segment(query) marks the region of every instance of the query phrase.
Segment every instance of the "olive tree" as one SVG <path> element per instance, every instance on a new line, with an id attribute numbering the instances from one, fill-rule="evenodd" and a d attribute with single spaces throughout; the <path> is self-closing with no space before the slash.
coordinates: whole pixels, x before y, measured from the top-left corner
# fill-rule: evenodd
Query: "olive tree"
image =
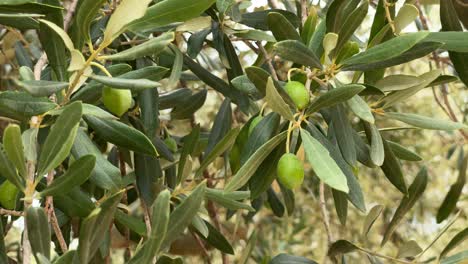
<path id="1" fill-rule="evenodd" d="M 468 138 L 466 127 L 466 98 L 453 99 L 459 108 L 454 107 L 448 95 L 448 85 L 455 82 L 468 85 L 468 61 L 467 2 L 461 0 L 421 1 L 384 0 L 272 1 L 263 9 L 252 9 L 250 1 L 217 0 L 0 0 L 0 40 L 8 49 L 2 50 L 2 89 L 0 93 L 0 118 L 6 125 L 0 146 L 0 207 L 2 233 L 6 235 L 15 221 L 24 219 L 21 237 L 17 237 L 17 251 L 5 247 L 5 237 L 0 242 L 0 263 L 110 263 L 115 242 L 122 239 L 124 251 L 120 253 L 125 263 L 182 263 L 187 259 L 180 251 L 183 236 L 191 238 L 205 262 L 240 263 L 346 263 L 348 253 L 359 254 L 359 262 L 382 263 L 459 263 L 468 257 L 468 250 L 454 255 L 453 250 L 468 237 L 468 228 L 457 233 L 437 256 L 425 254 L 440 236 L 424 248 L 415 241 L 392 240 L 396 230 L 431 182 L 430 171 L 411 148 L 390 140 L 407 129 L 439 130 L 458 141 L 461 154 Z M 320 227 L 329 239 L 315 241 L 328 248 L 324 259 L 288 254 L 253 256 L 259 230 L 239 235 L 238 227 L 268 216 L 261 211 L 272 211 L 275 216 L 293 215 L 297 195 L 315 195 L 321 221 Z M 361 171 L 382 172 L 384 188 L 398 190 L 400 199 L 392 201 L 391 214 L 381 238 L 381 248 L 371 248 L 358 237 L 367 235 L 383 210 L 381 204 L 371 208 L 361 187 L 365 177 Z M 468 156 L 461 156 L 458 180 L 451 186 L 436 215 L 437 222 L 447 221 L 445 232 L 460 215 L 457 205 L 465 185 Z M 446 119 L 435 118 L 424 112 L 404 112 L 400 106 L 415 101 L 418 93 L 431 88 L 439 105 L 448 114 Z M 331 228 L 330 217 L 337 217 L 341 225 L 332 227 L 346 229 L 347 215 L 350 210 L 366 215 L 362 234 L 355 234 L 356 239 L 340 237 Z M 429 58 L 432 69 L 419 75 L 395 74 L 391 67 Z M 441 31 L 430 30 L 424 11 L 429 5 L 440 9 Z M 419 168 L 417 175 L 408 175 L 401 163 L 414 162 Z M 397 256 L 384 254 L 382 249 L 390 244 L 399 248 Z M 215 105 L 214 115 L 200 114 L 207 104 Z M 235 250 L 244 242 L 244 250 Z M 290 216 L 281 221 L 294 221 Z"/>

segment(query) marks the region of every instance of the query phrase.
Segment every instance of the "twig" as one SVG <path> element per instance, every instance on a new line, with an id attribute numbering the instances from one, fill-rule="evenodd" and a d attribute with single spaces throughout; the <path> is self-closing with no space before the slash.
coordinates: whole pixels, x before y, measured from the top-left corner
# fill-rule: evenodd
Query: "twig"
<path id="1" fill-rule="evenodd" d="M 71 20 L 75 12 L 78 1 L 79 0 L 73 0 L 68 9 L 67 8 L 67 13 L 64 19 L 64 31 L 67 31 L 70 25 Z"/>
<path id="2" fill-rule="evenodd" d="M 308 11 L 307 0 L 301 0 L 301 9 L 302 15 L 301 13 L 302 19 L 302 25 L 304 25 L 307 19 L 308 15 Z"/>
<path id="3" fill-rule="evenodd" d="M 222 232 L 221 227 L 221 226 L 218 219 L 216 207 L 213 202 L 214 201 L 208 200 L 207 203 L 207 207 L 208 213 L 215 226 L 219 231 L 220 232 Z M 212 187 L 212 178 L 209 172 L 205 170 L 204 172 L 204 176 L 207 180 L 207 187 Z M 226 254 L 222 253 L 222 260 L 223 264 L 229 264 L 229 260 Z"/>
<path id="4" fill-rule="evenodd" d="M 61 249 L 63 254 L 64 253 L 68 251 L 68 249 L 67 244 L 61 231 L 55 212 L 53 201 L 53 197 L 51 196 L 47 196 L 46 199 L 46 206 L 45 206 L 50 224 L 52 225 L 53 229 L 59 243 Z M 54 178 L 54 174 L 52 170 L 51 172 L 48 173 L 47 178 L 47 185 L 51 184 Z"/>
<path id="5" fill-rule="evenodd" d="M 206 262 L 206 263 L 211 264 L 210 256 L 209 255 L 208 251 L 203 243 L 198 236 L 198 235 L 193 232 L 190 232 L 202 250 L 202 253 L 205 258 Z"/>
<path id="6" fill-rule="evenodd" d="M 325 185 L 321 180 L 319 188 L 319 202 L 321 210 L 322 218 L 327 235 L 328 243 L 330 246 L 334 240 L 333 237 L 330 227 L 330 225 L 329 214 L 326 206 L 325 195 Z"/>
<path id="7" fill-rule="evenodd" d="M 11 210 L 6 209 L 2 208 L 0 208 L 0 215 L 7 215 L 19 217 L 24 215 L 24 212 Z"/>
<path id="8" fill-rule="evenodd" d="M 272 63 L 272 59 L 269 56 L 267 52 L 259 40 L 258 42 L 257 40 L 256 44 L 258 48 L 258 50 L 262 53 L 266 60 L 268 66 L 270 70 L 274 80 L 278 81 L 278 76 L 274 67 Z"/>
<path id="9" fill-rule="evenodd" d="M 130 245 L 130 232 L 128 228 L 124 227 L 123 233 L 126 240 L 125 260 L 126 259 L 130 259 L 131 255 L 131 252 L 129 247 Z M 120 150 L 119 153 L 119 166 L 122 178 L 126 175 L 126 165 L 124 159 L 123 154 Z M 122 197 L 121 201 L 124 205 L 128 205 L 128 203 L 127 190 L 125 190 Z"/>
<path id="10" fill-rule="evenodd" d="M 31 161 L 27 161 L 27 177 L 24 204 L 24 215 L 26 215 L 27 209 L 31 206 L 32 202 L 32 196 L 34 192 L 35 164 Z M 24 225 L 23 238 L 22 248 L 23 250 L 23 264 L 31 264 L 31 259 L 32 251 L 28 236 L 27 225 Z"/>
<path id="11" fill-rule="evenodd" d="M 443 104 L 437 96 L 434 89 L 433 92 L 436 102 L 452 121 L 457 122 L 459 121 L 452 107 L 448 97 L 448 87 L 445 83 L 440 85 L 440 89 L 442 94 Z M 420 4 L 420 0 L 415 0 L 415 4 L 419 12 L 419 17 L 424 30 L 429 30 L 428 21 L 424 14 Z M 432 54 L 437 68 L 440 69 L 442 68 L 441 59 L 435 50 Z M 458 130 L 465 140 L 468 141 L 468 134 L 462 130 Z"/>

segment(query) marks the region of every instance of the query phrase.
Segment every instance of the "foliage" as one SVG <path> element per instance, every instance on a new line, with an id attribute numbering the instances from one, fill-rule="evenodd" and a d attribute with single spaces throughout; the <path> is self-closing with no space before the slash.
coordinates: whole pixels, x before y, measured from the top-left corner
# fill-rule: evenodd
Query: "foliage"
<path id="1" fill-rule="evenodd" d="M 16 255 L 0 240 L 0 262 L 42 263 L 104 263 L 120 253 L 126 263 L 182 263 L 191 259 L 184 250 L 191 248 L 207 262 L 308 263 L 344 263 L 355 260 L 354 251 L 371 263 L 419 263 L 423 262 L 458 263 L 468 257 L 466 252 L 452 252 L 468 238 L 467 228 L 457 231 L 436 256 L 430 249 L 447 230 L 453 233 L 452 224 L 464 215 L 456 206 L 463 198 L 468 159 L 465 146 L 468 139 L 466 120 L 466 99 L 451 100 L 465 105 L 454 108 L 448 96 L 448 86 L 456 84 L 466 91 L 468 71 L 468 33 L 463 29 L 466 19 L 458 0 L 429 1 L 351 0 L 318 1 L 272 1 L 262 10 L 249 8 L 252 1 L 218 0 L 126 0 L 116 1 L 0 0 L 1 70 L 9 77 L 1 79 L 0 120 L 5 122 L 0 147 L 0 231 L 7 236 L 12 224 L 24 216 L 25 223 Z M 435 178 L 432 169 L 414 149 L 417 136 L 404 131 L 436 130 L 454 143 L 451 153 L 459 153 L 458 177 L 455 183 L 442 187 L 449 190 L 433 217 L 446 225 L 428 245 L 417 239 L 401 239 L 397 230 L 422 198 Z M 300 232 L 307 224 L 300 200 L 312 195 L 327 239 L 313 239 L 327 250 L 321 255 L 285 250 L 281 252 L 269 251 L 261 229 L 248 233 L 245 228 L 270 219 L 269 211 L 286 223 L 293 220 L 305 225 L 292 232 Z M 431 89 L 448 118 L 440 119 L 422 109 L 404 107 L 419 102 L 418 95 Z M 423 8 L 439 7 L 442 31 L 429 30 Z M 427 71 L 408 74 L 394 71 L 417 61 L 426 61 L 429 55 L 435 62 Z M 384 188 L 398 195 L 389 194 L 368 211 L 373 188 Z M 356 232 L 348 219 L 351 214 L 366 214 L 362 230 Z M 387 180 L 377 183 L 365 177 L 381 170 Z M 372 227 L 381 215 L 387 223 L 380 234 Z M 203 108 L 216 102 L 215 116 L 207 115 Z M 372 249 L 371 234 L 379 236 L 381 248 Z M 388 247 L 398 247 L 397 254 L 389 255 Z M 120 240 L 124 252 L 114 253 Z M 379 205 L 391 201 L 391 209 Z M 415 22 L 417 30 L 406 30 Z M 242 42 L 249 48 L 240 52 Z M 245 250 L 236 250 L 244 242 Z M 336 213 L 328 211 L 332 204 Z"/>

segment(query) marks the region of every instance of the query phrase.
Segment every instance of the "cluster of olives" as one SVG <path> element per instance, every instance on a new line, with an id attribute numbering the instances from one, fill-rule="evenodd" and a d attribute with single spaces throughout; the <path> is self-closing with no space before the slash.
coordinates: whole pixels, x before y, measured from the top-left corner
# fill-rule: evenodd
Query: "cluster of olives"
<path id="1" fill-rule="evenodd" d="M 290 189 L 294 189 L 302 184 L 304 177 L 304 169 L 303 164 L 294 153 L 284 153 L 280 159 L 277 165 L 277 173 L 278 181 L 286 187 Z M 310 99 L 309 92 L 306 88 L 303 83 L 295 81 L 288 81 L 284 88 L 287 93 L 294 103 L 298 110 L 303 110 L 308 104 Z"/>
<path id="2" fill-rule="evenodd" d="M 304 169 L 303 164 L 295 154 L 291 153 L 284 153 L 280 159 L 277 165 L 277 178 L 279 182 L 287 188 L 293 189 L 301 185 L 303 181 L 304 177 Z M 284 88 L 286 92 L 292 100 L 299 111 L 303 110 L 308 104 L 310 99 L 308 90 L 306 88 L 303 83 L 296 81 L 288 81 Z M 260 115 L 252 119 L 248 131 L 248 135 L 250 135 L 259 122 L 264 118 Z M 237 148 L 235 155 L 239 155 Z"/>

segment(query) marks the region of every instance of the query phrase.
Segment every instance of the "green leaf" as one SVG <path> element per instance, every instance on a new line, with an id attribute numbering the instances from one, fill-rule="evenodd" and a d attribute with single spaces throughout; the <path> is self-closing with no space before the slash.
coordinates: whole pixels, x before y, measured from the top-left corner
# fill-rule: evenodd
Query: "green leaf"
<path id="1" fill-rule="evenodd" d="M 186 197 L 174 210 L 171 214 L 169 220 L 170 225 L 169 225 L 163 245 L 167 246 L 177 238 L 177 235 L 184 231 L 187 226 L 191 223 L 192 219 L 197 213 L 202 204 L 205 194 L 206 187 L 206 183 L 202 182 L 193 190 L 191 194 Z"/>
<path id="2" fill-rule="evenodd" d="M 395 34 L 400 34 L 400 32 L 413 22 L 419 15 L 419 11 L 416 6 L 415 6 L 411 4 L 404 4 L 400 9 L 394 19 Z"/>
<path id="3" fill-rule="evenodd" d="M 439 77 L 442 71 L 438 70 L 433 70 L 418 76 L 422 81 L 421 83 L 406 89 L 398 91 L 393 92 L 388 95 L 382 99 L 383 105 L 382 107 L 385 108 L 391 106 L 396 103 L 406 100 L 411 96 L 415 94 L 429 85 Z"/>
<path id="4" fill-rule="evenodd" d="M 463 28 L 460 24 L 459 18 L 462 18 L 459 16 L 457 16 L 457 9 L 466 10 L 466 8 L 460 7 L 456 8 L 455 4 L 461 5 L 461 3 L 457 3 L 454 1 L 442 1 L 440 4 L 440 18 L 442 26 L 442 31 L 459 31 L 457 32 L 438 32 L 444 34 L 445 34 L 443 42 L 447 45 L 454 40 L 450 41 L 448 37 L 451 36 L 461 36 Z M 459 52 L 453 51 L 449 51 L 449 56 L 452 63 L 461 80 L 468 86 L 468 62 L 467 64 L 468 57 L 467 50 Z M 459 43 L 462 45 L 458 45 L 462 48 L 467 48 L 461 43 L 466 43 L 467 39 L 467 36 L 465 36 L 464 40 Z M 433 37 L 438 35 L 432 35 Z"/>
<path id="5" fill-rule="evenodd" d="M 344 61 L 345 65 L 343 66 L 342 71 L 372 71 L 378 69 L 382 69 L 393 66 L 402 64 L 425 56 L 436 50 L 444 44 L 440 42 L 421 42 L 416 44 L 404 52 L 395 56 L 385 59 L 381 60 L 377 60 L 370 62 L 365 62 L 357 64 L 345 64 L 348 62 L 346 60 Z M 377 79 L 381 79 L 380 75 Z M 354 58 L 354 56 L 350 58 Z"/>
<path id="6" fill-rule="evenodd" d="M 229 99 L 225 99 L 219 108 L 217 113 L 209 136 L 207 145 L 204 152 L 205 157 L 209 154 L 218 142 L 228 133 L 231 128 L 232 120 L 232 115 L 231 102 Z"/>
<path id="7" fill-rule="evenodd" d="M 141 117 L 140 117 L 143 125 L 145 134 L 151 139 L 154 139 L 156 135 L 160 120 L 159 117 L 159 94 L 157 89 L 149 89 L 143 91 L 139 93 L 138 101 L 140 105 Z"/>
<path id="8" fill-rule="evenodd" d="M 77 9 L 75 17 L 76 23 L 78 25 L 78 29 L 80 37 L 80 43 L 82 39 L 86 43 L 90 43 L 91 41 L 90 31 L 90 27 L 100 9 L 106 2 L 105 0 L 83 0 L 80 4 L 78 9 Z M 77 45 L 77 47 L 81 47 L 83 45 Z M 79 44 L 76 41 L 75 44 Z"/>
<path id="9" fill-rule="evenodd" d="M 85 182 L 90 176 L 95 166 L 96 162 L 96 157 L 92 155 L 86 155 L 73 162 L 66 172 L 58 178 L 53 180 L 51 184 L 39 193 L 42 197 L 51 196 L 55 196 L 61 194 L 65 194 L 73 189 L 74 187 L 79 186 Z"/>
<path id="10" fill-rule="evenodd" d="M 332 189 L 332 193 L 336 212 L 340 222 L 342 226 L 346 226 L 347 217 L 348 213 L 348 205 L 347 194 L 343 192 Z"/>
<path id="11" fill-rule="evenodd" d="M 290 255 L 283 253 L 276 256 L 267 263 L 270 264 L 318 264 L 315 261 L 302 257 Z"/>
<path id="12" fill-rule="evenodd" d="M 268 25 L 268 21 L 267 19 L 269 14 L 273 12 L 279 13 L 286 17 L 289 21 L 295 28 L 299 26 L 301 20 L 293 13 L 285 10 L 279 9 L 270 9 L 266 10 L 252 12 L 247 12 L 242 14 L 242 18 L 241 23 L 250 27 L 265 31 L 269 30 Z"/>
<path id="13" fill-rule="evenodd" d="M 333 142 L 329 141 L 325 136 L 314 124 L 308 124 L 307 129 L 312 136 L 329 151 L 330 155 L 344 173 L 347 179 L 347 183 L 349 188 L 348 198 L 351 203 L 357 208 L 365 213 L 366 209 L 363 193 L 358 181 L 351 168 L 349 165 L 344 159 L 338 146 Z M 354 137 L 358 134 L 353 131 L 353 137 Z M 354 142 L 358 145 L 356 139 L 354 138 Z"/>
<path id="14" fill-rule="evenodd" d="M 15 210 L 16 208 L 17 203 L 18 199 L 18 195 L 19 191 L 15 185 L 8 180 L 4 180 L 2 184 L 0 186 L 0 204 L 3 208 L 11 210 Z"/>
<path id="15" fill-rule="evenodd" d="M 364 122 L 363 122 L 365 130 L 368 140 L 370 143 L 370 156 L 373 163 L 377 166 L 382 166 L 384 162 L 385 156 L 385 154 L 383 142 L 382 138 L 378 129 L 375 125 Z"/>
<path id="16" fill-rule="evenodd" d="M 25 92 L 6 91 L 0 93 L 0 115 L 6 117 L 14 119 L 23 121 L 28 119 L 33 116 L 42 114 L 56 107 L 57 105 L 46 98 L 36 98 Z"/>
<path id="17" fill-rule="evenodd" d="M 177 22 L 183 22 L 199 16 L 217 0 L 204 0 L 194 1 L 189 3 L 185 0 L 164 0 L 166 1 L 161 1 L 148 8 L 146 14 L 139 19 L 131 23 L 128 27 L 132 30 L 141 31 L 145 31 L 160 27 Z"/>
<path id="18" fill-rule="evenodd" d="M 34 207 L 30 206 L 26 211 L 25 221 L 26 223 L 29 241 L 32 250 L 37 260 L 37 255 L 41 254 L 50 260 L 50 255 L 51 247 L 50 249 L 51 238 L 51 234 L 47 217 L 45 212 L 43 208 L 39 207 Z"/>
<path id="19" fill-rule="evenodd" d="M 400 204 L 394 214 L 391 221 L 387 227 L 385 231 L 381 246 L 385 245 L 387 241 L 388 241 L 395 230 L 399 225 L 405 214 L 413 207 L 416 202 L 422 195 L 427 185 L 428 178 L 427 171 L 426 167 L 422 167 L 411 185 L 408 190 L 408 195 L 403 198 Z"/>
<path id="20" fill-rule="evenodd" d="M 15 82 L 18 86 L 26 91 L 32 95 L 38 97 L 44 97 L 49 96 L 62 90 L 68 87 L 70 85 L 66 82 L 47 81 L 41 80 L 26 80 L 22 81 L 16 80 Z"/>
<path id="21" fill-rule="evenodd" d="M 24 147 L 24 155 L 26 160 L 31 162 L 36 163 L 37 159 L 37 138 L 39 129 L 37 128 L 31 128 L 23 132 L 22 137 L 22 144 Z"/>
<path id="22" fill-rule="evenodd" d="M 83 115 L 93 116 L 98 118 L 105 119 L 118 119 L 117 117 L 113 115 L 99 107 L 91 104 L 86 104 L 85 102 L 82 106 Z M 57 116 L 62 114 L 64 110 L 64 108 L 57 108 L 47 112 L 47 114 L 53 116 Z"/>
<path id="23" fill-rule="evenodd" d="M 464 229 L 455 235 L 445 247 L 442 251 L 439 256 L 439 259 L 443 259 L 449 252 L 459 245 L 468 238 L 468 228 L 466 228 Z"/>
<path id="24" fill-rule="evenodd" d="M 141 154 L 135 153 L 134 154 L 135 171 L 136 179 L 136 185 L 140 193 L 140 196 L 146 204 L 152 204 L 157 195 L 158 182 L 163 175 L 163 174 L 159 159 L 153 156 L 149 156 Z"/>
<path id="25" fill-rule="evenodd" d="M 76 252 L 76 250 L 70 250 L 68 251 L 56 259 L 53 263 L 54 264 L 68 264 L 73 263 L 73 259 Z"/>
<path id="26" fill-rule="evenodd" d="M 128 263 L 151 263 L 154 257 L 157 256 L 161 248 L 163 242 L 166 237 L 166 233 L 168 229 L 169 220 L 170 212 L 170 199 L 171 195 L 168 190 L 165 190 L 159 194 L 153 206 L 152 217 L 152 221 L 151 232 L 150 236 L 143 246 L 143 247 Z"/>
<path id="27" fill-rule="evenodd" d="M 392 39 L 370 48 L 369 49 L 343 61 L 344 66 L 345 65 L 368 64 L 388 59 L 393 58 L 407 51 L 415 45 L 424 39 L 429 35 L 429 32 L 417 32 L 403 35 Z"/>
<path id="28" fill-rule="evenodd" d="M 346 240 L 339 240 L 335 242 L 330 246 L 330 247 L 327 254 L 331 257 L 334 257 L 340 254 L 344 254 L 359 250 L 360 250 L 360 248 L 354 244 Z"/>
<path id="29" fill-rule="evenodd" d="M 207 85 L 211 87 L 225 96 L 230 98 L 233 102 L 240 106 L 243 111 L 248 107 L 248 98 L 236 89 L 232 89 L 224 80 L 214 75 L 203 67 L 197 63 L 193 61 L 189 56 L 184 55 L 184 64 L 202 81 Z"/>
<path id="30" fill-rule="evenodd" d="M 346 177 L 331 156 L 328 150 L 314 138 L 310 134 L 307 130 L 301 129 L 301 136 L 303 144 L 307 159 L 315 173 L 322 181 L 331 187 L 337 190 L 347 193 L 349 192 L 349 190 Z M 318 156 L 317 153 L 322 153 Z"/>
<path id="31" fill-rule="evenodd" d="M 329 125 L 329 137 L 334 138 L 343 156 L 347 163 L 353 167 L 357 167 L 357 157 L 355 144 L 353 136 L 354 130 L 347 116 L 346 110 L 343 106 L 343 104 L 339 104 L 330 109 L 329 116 L 327 122 Z"/>
<path id="32" fill-rule="evenodd" d="M 115 221 L 119 224 L 123 225 L 127 227 L 132 231 L 143 237 L 147 236 L 147 232 L 145 223 L 142 220 L 142 219 L 136 216 L 133 216 L 123 212 L 122 210 L 116 210 L 114 217 L 115 217 Z"/>
<path id="33" fill-rule="evenodd" d="M 112 222 L 115 212 L 124 192 L 119 192 L 110 196 L 100 204 L 100 206 L 93 210 L 82 222 L 80 227 L 79 240 L 80 241 L 77 252 L 75 255 L 75 261 L 77 260 L 81 263 L 89 263 L 98 250 Z"/>
<path id="34" fill-rule="evenodd" d="M 143 43 L 126 50 L 117 53 L 112 55 L 102 56 L 103 59 L 110 60 L 127 60 L 129 61 L 146 56 L 155 56 L 162 52 L 170 43 L 174 40 L 175 36 L 174 32 L 166 32 L 159 36 L 149 40 Z"/>
<path id="35" fill-rule="evenodd" d="M 176 87 L 181 75 L 183 68 L 183 55 L 182 53 L 177 46 L 173 44 L 169 44 L 169 48 L 174 55 L 174 60 L 171 68 L 171 72 L 169 77 L 167 87 L 168 85 L 168 89 L 171 89 Z"/>
<path id="36" fill-rule="evenodd" d="M 245 163 L 248 159 L 254 152 L 271 138 L 275 135 L 280 124 L 280 116 L 273 112 L 265 116 L 261 120 L 250 133 L 246 142 L 241 152 L 241 157 L 240 161 L 241 165 Z"/>
<path id="37" fill-rule="evenodd" d="M 129 27 L 131 23 L 137 21 L 145 16 L 148 6 L 152 1 L 150 0 L 122 0 L 119 4 L 111 16 L 107 24 L 106 28 L 104 32 L 103 41 L 103 45 L 107 46 L 119 35 L 125 31 Z"/>
<path id="38" fill-rule="evenodd" d="M 190 155 L 194 152 L 196 146 L 199 139 L 200 130 L 200 126 L 196 125 L 192 130 L 189 135 L 185 136 L 183 140 L 183 145 L 179 159 L 178 172 L 177 178 L 179 183 L 183 180 L 185 175 L 183 173 L 187 162 L 189 162 Z"/>
<path id="39" fill-rule="evenodd" d="M 275 112 L 279 114 L 289 121 L 293 121 L 294 119 L 293 115 L 290 108 L 289 107 L 283 99 L 275 86 L 273 79 L 269 76 L 268 81 L 266 87 L 266 94 L 265 99 L 268 104 L 269 107 Z"/>
<path id="40" fill-rule="evenodd" d="M 26 164 L 24 154 L 23 144 L 21 136 L 21 130 L 19 126 L 14 124 L 10 124 L 9 126 L 5 128 L 3 136 L 3 141 L 4 149 L 7 155 L 10 160 L 15 166 L 19 174 L 25 179 L 27 175 Z"/>
<path id="41" fill-rule="evenodd" d="M 268 72 L 261 68 L 253 66 L 252 66 L 244 68 L 245 72 L 248 77 L 254 84 L 258 91 L 264 96 L 266 95 L 266 86 L 267 88 L 268 78 L 271 76 Z"/>
<path id="42" fill-rule="evenodd" d="M 350 85 L 345 85 L 328 91 L 324 94 L 317 97 L 312 101 L 307 109 L 306 113 L 311 114 L 320 110 L 323 108 L 330 107 L 353 98 L 354 96 L 364 90 L 366 86 L 354 84 L 348 84 Z"/>
<path id="43" fill-rule="evenodd" d="M 449 257 L 442 259 L 440 263 L 443 264 L 459 264 L 463 262 L 461 261 L 468 259 L 468 250 L 466 250 L 461 252 L 460 252 Z"/>
<path id="44" fill-rule="evenodd" d="M 62 81 L 66 81 L 68 79 L 67 72 L 67 66 L 65 62 L 68 58 L 66 53 L 65 47 L 59 36 L 50 28 L 43 24 L 39 24 L 39 38 L 41 42 L 42 47 L 46 53 L 48 62 L 52 68 L 58 80 Z M 50 21 L 54 23 L 63 28 L 63 17 L 62 10 L 58 9 L 51 12 L 46 15 L 45 19 Z M 60 0 L 48 0 L 42 2 L 45 4 L 50 4 L 56 6 L 61 6 Z"/>
<path id="45" fill-rule="evenodd" d="M 272 32 L 274 36 L 277 41 L 288 40 L 301 40 L 300 36 L 293 25 L 290 23 L 288 19 L 281 14 L 277 12 L 270 12 L 267 17 L 268 27 L 271 32 L 272 30 Z"/>
<path id="46" fill-rule="evenodd" d="M 412 151 L 397 143 L 391 141 L 387 141 L 387 142 L 390 147 L 392 151 L 398 159 L 410 161 L 421 161 L 422 159 L 423 158 L 416 153 Z"/>
<path id="47" fill-rule="evenodd" d="M 386 140 L 382 138 L 382 142 L 384 147 L 384 158 L 385 156 L 384 162 L 381 167 L 381 168 L 385 175 L 388 180 L 399 190 L 404 194 L 407 194 L 407 188 L 404 176 L 400 164 L 392 150 Z"/>
<path id="48" fill-rule="evenodd" d="M 385 92 L 387 92 L 403 90 L 419 85 L 423 83 L 423 80 L 418 77 L 409 75 L 397 74 L 395 75 L 391 75 L 387 76 L 384 78 L 379 80 L 375 83 L 375 87 L 376 87 Z"/>
<path id="49" fill-rule="evenodd" d="M 338 40 L 335 48 L 333 52 L 336 57 L 344 46 L 352 36 L 353 34 L 362 23 L 367 15 L 369 5 L 369 1 L 364 1 L 359 7 L 350 13 L 344 23 L 347 26 L 342 26 L 338 34 Z"/>
<path id="50" fill-rule="evenodd" d="M 188 119 L 192 117 L 194 113 L 200 109 L 204 104 L 206 100 L 207 95 L 207 91 L 208 90 L 204 89 L 194 94 L 189 97 L 185 98 L 183 104 L 179 104 L 173 109 L 171 113 L 171 117 L 174 119 Z"/>
<path id="51" fill-rule="evenodd" d="M 102 119 L 91 116 L 85 116 L 84 118 L 88 124 L 102 139 L 117 145 L 131 150 L 150 155 L 155 156 L 158 154 L 155 148 L 150 139 L 149 139 L 141 132 L 119 121 L 115 120 Z"/>
<path id="52" fill-rule="evenodd" d="M 468 40 L 468 32 L 453 31 L 454 29 L 451 29 L 452 31 L 440 32 L 430 32 L 423 42 L 438 42 L 443 43 L 442 49 L 449 51 L 457 52 L 462 53 L 468 53 L 468 48 L 466 44 Z"/>
<path id="53" fill-rule="evenodd" d="M 381 205 L 375 205 L 369 212 L 366 217 L 363 224 L 362 234 L 365 236 L 367 236 L 370 230 L 375 222 L 382 212 L 384 207 Z"/>
<path id="54" fill-rule="evenodd" d="M 359 95 L 355 95 L 350 99 L 346 102 L 348 107 L 349 107 L 354 114 L 362 120 L 363 120 L 371 124 L 374 124 L 375 120 L 371 110 L 366 101 L 363 100 Z"/>
<path id="55" fill-rule="evenodd" d="M 96 165 L 92 173 L 90 180 L 95 184 L 101 188 L 108 190 L 118 190 L 121 184 L 121 179 L 120 170 L 114 166 L 103 156 L 101 152 L 94 144 L 91 140 L 86 132 L 82 129 L 78 129 L 77 135 L 71 151 L 74 158 L 77 159 L 84 156 L 91 154 L 96 157 Z"/>
<path id="56" fill-rule="evenodd" d="M 392 112 L 385 112 L 385 116 L 389 118 L 397 120 L 419 128 L 434 130 L 456 130 L 460 129 L 467 128 L 467 126 L 461 123 L 445 120 L 438 119 L 422 116 L 416 114 L 412 114 Z"/>
<path id="57" fill-rule="evenodd" d="M 323 69 L 319 58 L 315 55 L 316 54 L 301 42 L 296 40 L 285 40 L 279 42 L 274 45 L 274 51 L 281 57 L 286 60 L 287 60 L 306 66 L 313 68 Z"/>
<path id="58" fill-rule="evenodd" d="M 215 202 L 228 209 L 233 210 L 244 209 L 250 211 L 256 211 L 249 205 L 236 200 L 241 200 L 250 198 L 250 191 L 240 191 L 226 192 L 222 190 L 207 188 L 206 191 L 206 198 Z"/>
<path id="59" fill-rule="evenodd" d="M 224 189 L 227 193 L 228 192 L 234 191 L 240 188 L 249 181 L 249 180 L 262 163 L 267 157 L 286 137 L 286 132 L 282 132 L 269 140 L 254 152 L 250 157 L 238 171 L 230 180 L 227 184 Z"/>
<path id="60" fill-rule="evenodd" d="M 207 239 L 202 236 L 200 237 L 204 240 L 209 244 L 222 252 L 227 254 L 234 255 L 234 251 L 231 245 L 227 239 L 223 236 L 223 234 L 214 227 L 208 222 L 204 221 L 208 229 L 209 233 Z"/>
<path id="61" fill-rule="evenodd" d="M 451 186 L 449 191 L 445 197 L 437 213 L 436 217 L 437 223 L 440 223 L 446 219 L 447 219 L 450 214 L 455 210 L 457 202 L 458 202 L 462 194 L 462 192 L 466 182 L 466 177 L 468 165 L 468 155 L 466 155 L 463 160 L 459 168 L 459 174 L 456 182 Z"/>
<path id="62" fill-rule="evenodd" d="M 88 77 L 98 82 L 113 88 L 120 89 L 127 89 L 136 92 L 146 89 L 155 88 L 159 86 L 160 86 L 160 84 L 156 82 L 148 80 L 149 79 L 127 79 L 123 78 L 109 77 L 96 75 L 92 75 Z"/>
<path id="63" fill-rule="evenodd" d="M 208 166 L 210 164 L 219 156 L 221 155 L 229 149 L 234 143 L 236 138 L 240 131 L 240 128 L 234 128 L 227 133 L 216 145 L 213 149 L 203 160 L 200 165 L 200 167 L 197 171 L 195 178 L 198 178 Z"/>
<path id="64" fill-rule="evenodd" d="M 41 150 L 38 163 L 38 175 L 43 175 L 57 167 L 66 159 L 69 154 L 76 136 L 78 128 L 82 115 L 82 106 L 81 102 L 74 102 L 67 106 L 61 115 L 60 115 L 52 126 Z"/>
<path id="65" fill-rule="evenodd" d="M 408 258 L 413 257 L 421 253 L 423 250 L 418 244 L 415 240 L 410 240 L 408 241 L 403 243 L 398 249 L 397 258 Z"/>

